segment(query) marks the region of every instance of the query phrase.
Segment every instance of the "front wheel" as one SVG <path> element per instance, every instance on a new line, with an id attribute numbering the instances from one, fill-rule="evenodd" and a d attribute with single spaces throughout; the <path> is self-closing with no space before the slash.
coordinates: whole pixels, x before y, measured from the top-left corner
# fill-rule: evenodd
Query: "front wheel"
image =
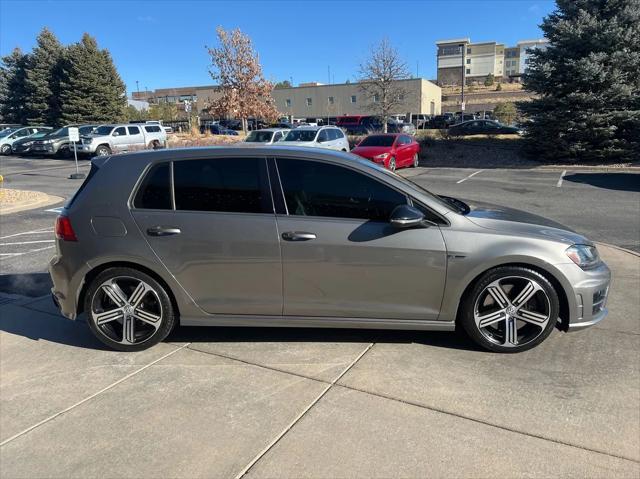
<path id="1" fill-rule="evenodd" d="M 391 157 L 388 163 L 388 169 L 391 171 L 395 171 L 396 169 L 396 161 L 395 157 Z"/>
<path id="2" fill-rule="evenodd" d="M 412 166 L 415 168 L 419 166 L 419 157 L 418 153 L 416 153 L 413 158 L 413 161 Z"/>
<path id="3" fill-rule="evenodd" d="M 5 143 L 0 149 L 0 153 L 3 155 L 7 155 L 11 154 L 12 149 L 10 145 L 6 145 Z"/>
<path id="4" fill-rule="evenodd" d="M 539 344 L 551 334 L 559 315 L 559 302 L 558 295 L 553 286 L 544 276 L 537 272 L 523 267 L 499 267 L 485 273 L 473 287 L 467 296 L 462 302 L 459 320 L 464 329 L 475 342 L 484 348 L 496 352 L 514 353 L 530 349 Z"/>
<path id="5" fill-rule="evenodd" d="M 84 305 L 90 330 L 101 342 L 116 350 L 129 352 L 145 350 L 163 340 L 173 328 L 176 322 L 175 312 L 167 292 L 155 279 L 145 273 L 131 268 L 115 267 L 103 271 L 92 281 L 87 292 Z"/>
<path id="6" fill-rule="evenodd" d="M 111 154 L 111 151 L 109 147 L 105 145 L 101 145 L 97 147 L 96 152 L 95 151 L 96 156 L 107 156 Z"/>

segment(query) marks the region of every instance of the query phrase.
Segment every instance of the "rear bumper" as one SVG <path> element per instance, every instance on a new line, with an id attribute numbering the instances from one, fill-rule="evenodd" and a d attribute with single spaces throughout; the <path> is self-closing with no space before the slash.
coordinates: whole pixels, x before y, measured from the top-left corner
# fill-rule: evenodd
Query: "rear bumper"
<path id="1" fill-rule="evenodd" d="M 78 312 L 78 298 L 84 282 L 84 277 L 88 270 L 88 265 L 70 265 L 63 261 L 61 255 L 55 255 L 49 262 L 49 271 L 53 285 L 51 289 L 52 298 L 62 315 L 69 319 L 76 319 Z"/>

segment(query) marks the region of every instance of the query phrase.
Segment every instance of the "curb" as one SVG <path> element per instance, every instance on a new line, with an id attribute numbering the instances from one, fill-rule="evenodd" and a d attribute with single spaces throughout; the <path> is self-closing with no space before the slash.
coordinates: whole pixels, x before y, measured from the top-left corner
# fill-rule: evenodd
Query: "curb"
<path id="1" fill-rule="evenodd" d="M 609 244 L 607 243 L 594 241 L 595 244 L 604 246 L 624 252 L 640 258 L 640 253 L 624 248 L 614 245 Z"/>
<path id="2" fill-rule="evenodd" d="M 577 166 L 567 165 L 563 166 L 559 165 L 550 165 L 546 166 L 537 166 L 530 169 L 541 170 L 560 171 L 564 170 L 571 171 L 592 171 L 615 172 L 619 172 L 640 173 L 640 167 L 635 166 L 625 167 L 599 166 L 575 165 Z"/>
<path id="3" fill-rule="evenodd" d="M 65 199 L 61 197 L 41 193 L 45 196 L 32 201 L 20 203 L 4 207 L 0 207 L 0 214 L 5 215 L 29 210 L 34 209 L 39 207 L 48 206 L 65 201 Z"/>

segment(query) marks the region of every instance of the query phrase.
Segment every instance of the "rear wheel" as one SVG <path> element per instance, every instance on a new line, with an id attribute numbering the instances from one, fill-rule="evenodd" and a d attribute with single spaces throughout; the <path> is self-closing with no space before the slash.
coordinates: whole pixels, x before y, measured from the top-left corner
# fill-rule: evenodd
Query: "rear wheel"
<path id="1" fill-rule="evenodd" d="M 414 168 L 419 166 L 419 157 L 418 153 L 416 153 L 413 158 L 413 161 L 412 165 Z"/>
<path id="2" fill-rule="evenodd" d="M 88 323 L 92 332 L 101 342 L 114 349 L 122 351 L 138 351 L 146 349 L 163 340 L 173 328 L 176 322 L 174 310 L 167 292 L 156 280 L 147 274 L 131 268 L 116 267 L 107 269 L 96 277 L 91 284 L 85 298 L 85 310 L 88 316 Z"/>
<path id="3" fill-rule="evenodd" d="M 149 143 L 149 149 L 154 149 L 152 150 L 160 149 L 161 146 L 158 140 L 153 140 L 153 141 Z"/>
<path id="4" fill-rule="evenodd" d="M 496 352 L 516 353 L 533 348 L 549 336 L 555 326 L 559 313 L 559 302 L 557 293 L 551 283 L 541 273 L 522 267 L 500 267 L 489 271 L 483 275 L 463 301 L 459 320 L 466 331 L 475 342 L 484 348 Z"/>
<path id="5" fill-rule="evenodd" d="M 6 145 L 5 143 L 0 149 L 0 153 L 3 155 L 8 155 L 11 153 L 12 149 L 10 145 Z"/>

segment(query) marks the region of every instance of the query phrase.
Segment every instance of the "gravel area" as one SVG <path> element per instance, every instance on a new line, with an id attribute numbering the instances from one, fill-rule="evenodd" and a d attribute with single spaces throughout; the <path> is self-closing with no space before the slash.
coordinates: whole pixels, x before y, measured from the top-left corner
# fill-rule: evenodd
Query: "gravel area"
<path id="1" fill-rule="evenodd" d="M 37 201 L 40 199 L 44 199 L 47 195 L 43 193 L 35 191 L 30 191 L 2 188 L 0 191 L 0 207 L 12 205 L 22 202 L 29 202 L 29 203 Z"/>

